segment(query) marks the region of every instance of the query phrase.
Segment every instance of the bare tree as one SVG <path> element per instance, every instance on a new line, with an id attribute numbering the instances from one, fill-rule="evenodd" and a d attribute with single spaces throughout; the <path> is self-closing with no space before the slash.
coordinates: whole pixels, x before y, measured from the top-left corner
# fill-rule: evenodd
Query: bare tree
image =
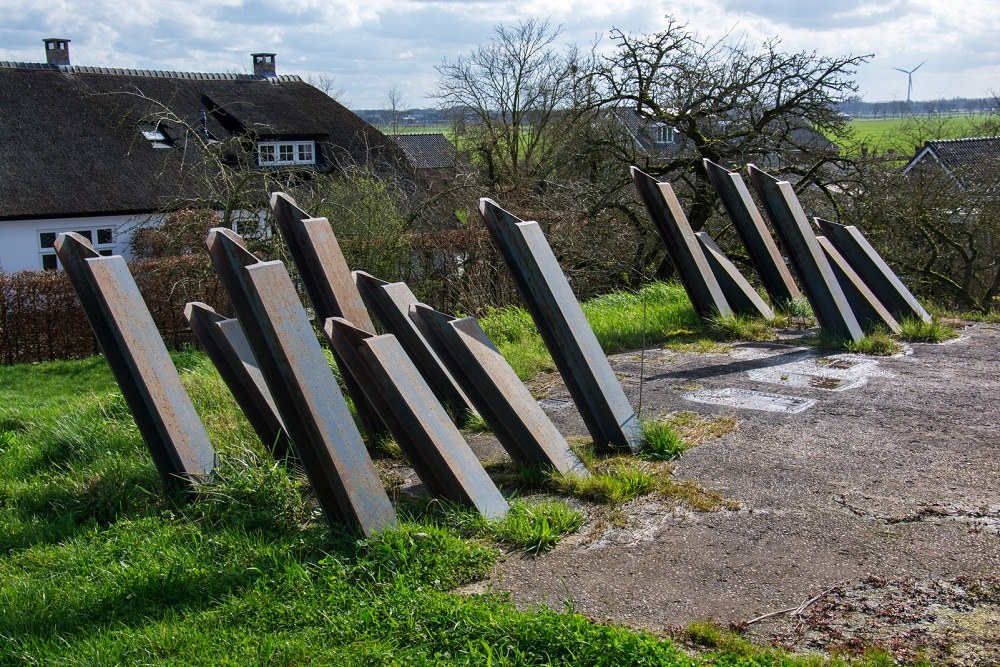
<path id="1" fill-rule="evenodd" d="M 497 25 L 490 39 L 471 52 L 452 61 L 444 60 L 437 68 L 440 77 L 435 97 L 441 105 L 454 111 L 465 126 L 462 144 L 469 149 L 491 187 L 506 189 L 545 180 L 558 165 L 560 152 L 570 136 L 562 130 L 573 121 L 572 111 L 578 90 L 577 85 L 582 60 L 577 49 L 572 46 L 560 51 L 557 43 L 561 30 L 544 20 L 527 19 L 510 26 Z"/>
<path id="2" fill-rule="evenodd" d="M 405 102 L 402 90 L 397 85 L 393 84 L 388 90 L 386 94 L 385 100 L 387 107 L 383 121 L 383 126 L 388 127 L 390 135 L 394 137 L 399 135 L 399 127 L 402 117 L 405 112 Z"/>
<path id="3" fill-rule="evenodd" d="M 333 99 L 344 103 L 342 99 L 345 93 L 345 89 L 337 85 L 336 78 L 332 75 L 325 73 L 307 77 L 307 83 L 320 90 Z"/>
<path id="4" fill-rule="evenodd" d="M 665 30 L 651 34 L 633 34 L 614 29 L 610 36 L 616 47 L 594 74 L 603 106 L 637 112 L 643 120 L 676 129 L 682 135 L 685 148 L 648 166 L 653 171 L 687 183 L 693 199 L 689 216 L 695 229 L 702 227 L 714 208 L 714 197 L 701 161 L 703 157 L 727 166 L 753 162 L 798 173 L 800 188 L 821 178 L 823 165 L 842 159 L 821 137 L 846 134 L 845 118 L 838 112 L 837 103 L 857 91 L 853 77 L 857 67 L 871 57 L 867 55 L 824 56 L 814 52 L 785 53 L 776 37 L 754 47 L 745 38 L 731 35 L 708 43 L 670 16 Z"/>

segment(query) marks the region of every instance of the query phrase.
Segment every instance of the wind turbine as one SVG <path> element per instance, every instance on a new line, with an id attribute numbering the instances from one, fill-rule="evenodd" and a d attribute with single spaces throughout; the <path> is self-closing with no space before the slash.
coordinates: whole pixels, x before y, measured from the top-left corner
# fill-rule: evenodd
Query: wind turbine
<path id="1" fill-rule="evenodd" d="M 908 105 L 911 101 L 912 85 L 912 74 L 925 64 L 926 60 L 911 70 L 907 70 L 899 68 L 892 68 L 892 69 L 908 74 L 907 100 L 906 101 Z"/>

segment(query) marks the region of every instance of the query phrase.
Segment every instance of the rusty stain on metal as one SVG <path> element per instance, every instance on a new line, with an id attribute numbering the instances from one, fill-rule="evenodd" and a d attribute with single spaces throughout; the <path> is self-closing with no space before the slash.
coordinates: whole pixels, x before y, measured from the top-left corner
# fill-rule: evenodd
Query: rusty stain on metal
<path id="1" fill-rule="evenodd" d="M 364 389 L 370 401 L 411 463 L 418 476 L 433 496 L 474 507 L 487 518 L 499 518 L 506 514 L 509 506 L 463 437 L 433 394 L 395 337 L 390 334 L 374 336 L 356 327 L 343 318 L 329 318 L 324 327 L 324 332 L 345 363 L 346 369 Z"/>
<path id="2" fill-rule="evenodd" d="M 816 236 L 817 240 L 823 250 L 852 309 L 864 330 L 869 331 L 881 326 L 887 328 L 895 333 L 899 333 L 900 328 L 898 323 L 841 254 L 825 236 Z"/>
<path id="3" fill-rule="evenodd" d="M 753 317 L 762 317 L 766 319 L 773 319 L 775 315 L 770 306 L 761 298 L 750 284 L 719 247 L 707 232 L 696 232 L 695 235 L 701 246 L 707 261 L 734 312 Z"/>
<path id="4" fill-rule="evenodd" d="M 194 489 L 214 470 L 215 455 L 207 434 L 180 379 L 145 303 L 122 256 L 105 257 L 98 254 L 86 239 L 75 233 L 59 234 L 55 242 L 55 250 L 77 294 L 96 337 L 150 452 L 159 473 L 167 486 Z"/>
<path id="5" fill-rule="evenodd" d="M 199 341 L 260 439 L 276 460 L 283 461 L 290 457 L 294 458 L 286 432 L 252 351 L 238 320 L 221 316 L 208 305 L 200 302 L 188 302 L 183 313 Z"/>
<path id="6" fill-rule="evenodd" d="M 598 449 L 605 451 L 619 449 L 638 451 L 643 441 L 639 421 L 594 334 L 569 284 L 537 223 L 521 221 L 491 200 L 483 198 L 480 202 L 480 210 L 495 244 L 504 258 L 522 297 Z"/>
<path id="7" fill-rule="evenodd" d="M 783 307 L 789 302 L 803 298 L 744 181 L 739 173 L 730 171 L 706 158 L 703 163 L 711 181 L 715 187 L 748 255 L 773 303 Z"/>
<path id="8" fill-rule="evenodd" d="M 354 271 L 353 276 L 365 303 L 385 331 L 394 335 L 428 384 L 436 397 L 455 417 L 456 423 L 463 425 L 470 413 L 476 411 L 474 406 L 409 316 L 409 308 L 419 301 L 404 282 L 388 283 L 362 271 Z"/>
<path id="9" fill-rule="evenodd" d="M 797 274 L 802 283 L 805 294 L 821 327 L 840 337 L 857 341 L 864 337 L 864 333 L 827 259 L 789 182 L 779 180 L 752 165 L 748 165 L 750 180 L 763 201 L 767 212 Z"/>
<path id="10" fill-rule="evenodd" d="M 689 297 L 699 316 L 706 319 L 731 313 L 730 305 L 718 281 L 715 276 L 670 184 L 658 181 L 633 165 L 630 170 L 635 185 L 675 267 Z"/>
<path id="11" fill-rule="evenodd" d="M 474 318 L 457 319 L 419 303 L 411 307 L 410 316 L 472 400 L 485 421 L 513 460 L 518 463 L 544 465 L 564 474 L 588 475 L 586 468 L 570 448 L 566 441 Z"/>
<path id="12" fill-rule="evenodd" d="M 928 323 L 932 321 L 931 315 L 926 311 L 860 231 L 854 226 L 845 226 L 816 217 L 815 221 L 828 239 L 869 287 L 878 299 L 897 320 L 912 317 L 918 318 Z"/>
<path id="13" fill-rule="evenodd" d="M 328 519 L 338 518 L 356 523 L 367 536 L 397 524 L 397 518 L 311 326 L 284 265 L 278 261 L 262 262 L 245 249 L 242 238 L 227 228 L 213 228 L 209 233 L 207 241 L 211 258 L 222 283 L 230 297 L 279 414 Z"/>

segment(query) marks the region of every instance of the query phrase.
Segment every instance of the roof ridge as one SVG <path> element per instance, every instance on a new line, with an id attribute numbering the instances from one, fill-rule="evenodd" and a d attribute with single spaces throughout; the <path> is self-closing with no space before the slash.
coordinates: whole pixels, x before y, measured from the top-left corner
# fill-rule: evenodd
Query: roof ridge
<path id="1" fill-rule="evenodd" d="M 937 144 L 944 143 L 955 143 L 980 140 L 987 140 L 1000 139 L 1000 136 L 994 135 L 985 135 L 985 136 L 944 139 L 928 140 L 928 143 L 933 143 Z"/>
<path id="2" fill-rule="evenodd" d="M 0 68 L 35 70 L 47 70 L 78 74 L 102 74 L 149 77 L 154 78 L 174 78 L 192 80 L 256 80 L 278 82 L 301 82 L 302 78 L 297 75 L 279 75 L 271 77 L 263 77 L 251 74 L 219 73 L 188 72 L 180 71 L 141 69 L 131 68 L 113 68 L 89 66 L 57 65 L 42 63 L 11 61 L 0 61 Z"/>

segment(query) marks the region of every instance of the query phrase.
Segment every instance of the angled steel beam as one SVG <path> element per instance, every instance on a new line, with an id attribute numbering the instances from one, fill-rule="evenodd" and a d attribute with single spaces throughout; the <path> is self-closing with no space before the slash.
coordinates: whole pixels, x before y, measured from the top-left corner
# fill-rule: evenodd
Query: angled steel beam
<path id="1" fill-rule="evenodd" d="M 898 323 L 836 248 L 825 236 L 816 236 L 817 240 L 827 257 L 841 287 L 854 313 L 863 329 L 868 333 L 878 327 L 884 327 L 895 333 L 899 333 L 900 328 Z"/>
<path id="2" fill-rule="evenodd" d="M 329 520 L 337 518 L 357 524 L 367 536 L 395 525 L 397 518 L 311 326 L 284 265 L 280 261 L 261 262 L 244 247 L 242 238 L 226 228 L 212 228 L 207 241 L 212 262 L 229 296 L 288 435 L 317 495 L 320 504 Z"/>
<path id="3" fill-rule="evenodd" d="M 328 318 L 323 330 L 358 385 L 364 388 L 367 397 L 385 423 L 431 495 L 473 507 L 488 518 L 499 518 L 507 513 L 508 504 L 394 336 L 390 334 L 375 336 L 356 327 L 343 318 Z"/>
<path id="4" fill-rule="evenodd" d="M 252 351 L 239 323 L 235 318 L 225 318 L 205 303 L 198 302 L 188 302 L 183 313 L 202 347 L 216 368 L 261 441 L 276 460 L 283 461 L 290 457 L 294 458 L 286 432 Z"/>
<path id="5" fill-rule="evenodd" d="M 716 278 L 670 184 L 658 181 L 633 165 L 630 170 L 634 183 L 661 238 L 695 309 L 701 318 L 710 318 L 731 312 L 730 304 Z"/>
<path id="6" fill-rule="evenodd" d="M 763 201 L 765 208 L 802 284 L 807 298 L 821 327 L 840 337 L 857 341 L 864 337 L 864 333 L 814 233 L 790 183 L 776 179 L 752 165 L 748 165 L 751 182 Z"/>
<path id="7" fill-rule="evenodd" d="M 325 218 L 312 218 L 295 204 L 294 200 L 285 193 L 277 192 L 271 195 L 270 206 L 282 237 L 285 241 L 314 309 L 317 324 L 322 327 L 328 317 L 343 317 L 365 331 L 374 334 L 375 328 L 352 277 L 350 270 L 329 221 Z M 377 436 L 387 433 L 374 408 L 367 400 L 363 391 L 348 374 L 344 373 L 344 381 L 363 427 L 367 433 Z M 337 357 L 338 367 L 343 366 Z"/>
<path id="8" fill-rule="evenodd" d="M 388 283 L 362 271 L 354 271 L 353 276 L 364 302 L 386 332 L 394 334 L 440 402 L 455 416 L 455 420 L 462 426 L 471 412 L 475 412 L 474 406 L 409 316 L 409 309 L 419 301 L 404 282 Z"/>
<path id="9" fill-rule="evenodd" d="M 574 294 L 537 222 L 523 222 L 489 199 L 483 198 L 480 202 L 480 209 L 493 240 L 508 266 L 521 295 L 598 449 L 603 450 L 623 449 L 637 451 L 642 445 L 641 426 Z"/>
<path id="10" fill-rule="evenodd" d="M 215 455 L 207 434 L 180 379 L 159 333 L 124 259 L 120 256 L 100 256 L 86 239 L 75 233 L 59 234 L 55 242 L 55 250 L 82 305 L 84 311 L 163 481 L 168 487 L 193 490 L 213 471 Z"/>
<path id="11" fill-rule="evenodd" d="M 564 474 L 588 475 L 589 473 L 513 370 L 473 318 L 456 319 L 422 304 L 415 304 L 410 311 L 411 317 L 472 400 L 485 421 L 513 460 L 518 463 L 548 466 Z"/>
<path id="12" fill-rule="evenodd" d="M 749 257 L 773 303 L 781 308 L 790 301 L 803 298 L 742 177 L 738 172 L 732 172 L 705 158 L 704 163 L 707 172 L 747 252 Z"/>
<path id="13" fill-rule="evenodd" d="M 869 287 L 878 299 L 897 320 L 908 318 L 917 318 L 929 324 L 932 320 L 931 316 L 908 289 L 864 236 L 855 226 L 845 226 L 816 217 L 815 221 L 828 239 Z"/>
<path id="14" fill-rule="evenodd" d="M 761 298 L 750 284 L 719 247 L 707 232 L 696 232 L 695 235 L 701 246 L 707 261 L 733 311 L 743 315 L 773 319 L 775 315 L 770 306 Z"/>

